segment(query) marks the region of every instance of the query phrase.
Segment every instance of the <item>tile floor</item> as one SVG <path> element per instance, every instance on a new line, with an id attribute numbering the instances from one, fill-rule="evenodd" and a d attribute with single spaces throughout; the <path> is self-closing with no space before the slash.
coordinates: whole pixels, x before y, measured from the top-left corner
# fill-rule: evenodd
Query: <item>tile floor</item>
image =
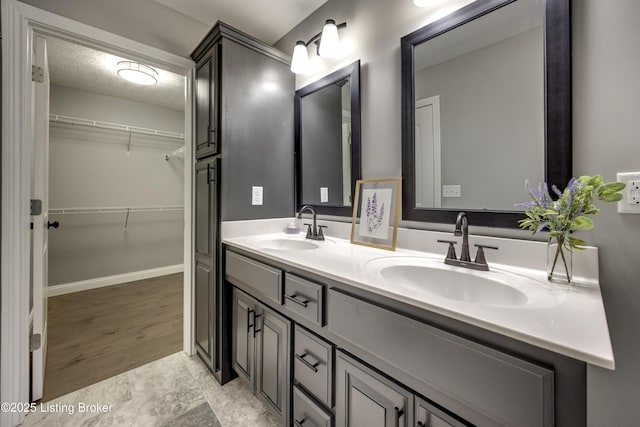
<path id="1" fill-rule="evenodd" d="M 79 426 L 200 427 L 272 427 L 279 426 L 278 422 L 256 398 L 245 383 L 237 379 L 223 386 L 219 385 L 210 373 L 195 356 L 190 357 L 180 352 L 84 388 L 43 404 L 35 412 L 28 415 L 22 426 L 72 427 Z"/>

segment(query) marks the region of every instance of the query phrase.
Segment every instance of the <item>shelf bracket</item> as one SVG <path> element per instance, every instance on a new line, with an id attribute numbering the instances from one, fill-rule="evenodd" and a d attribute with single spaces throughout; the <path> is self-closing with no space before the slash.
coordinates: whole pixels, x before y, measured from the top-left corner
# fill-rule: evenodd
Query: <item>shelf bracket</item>
<path id="1" fill-rule="evenodd" d="M 131 209 L 129 208 L 127 208 L 125 222 L 124 229 L 125 233 L 127 230 L 128 222 Z"/>

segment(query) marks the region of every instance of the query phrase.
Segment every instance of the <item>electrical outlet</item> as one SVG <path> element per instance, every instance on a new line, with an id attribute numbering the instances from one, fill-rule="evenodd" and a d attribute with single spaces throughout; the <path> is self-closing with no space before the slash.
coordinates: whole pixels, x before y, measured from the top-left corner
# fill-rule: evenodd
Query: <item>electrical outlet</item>
<path id="1" fill-rule="evenodd" d="M 261 186 L 252 186 L 252 205 L 263 205 L 263 187 Z"/>
<path id="2" fill-rule="evenodd" d="M 321 187 L 320 190 L 320 202 L 323 203 L 328 203 L 329 199 L 328 192 L 328 187 Z"/>
<path id="3" fill-rule="evenodd" d="M 625 189 L 621 192 L 624 198 L 618 202 L 618 213 L 631 213 L 640 214 L 640 172 L 633 172 L 631 173 L 617 173 L 617 181 L 625 183 L 626 185 Z"/>
<path id="4" fill-rule="evenodd" d="M 443 185 L 442 188 L 442 197 L 445 198 L 460 198 L 461 196 L 461 185 Z"/>

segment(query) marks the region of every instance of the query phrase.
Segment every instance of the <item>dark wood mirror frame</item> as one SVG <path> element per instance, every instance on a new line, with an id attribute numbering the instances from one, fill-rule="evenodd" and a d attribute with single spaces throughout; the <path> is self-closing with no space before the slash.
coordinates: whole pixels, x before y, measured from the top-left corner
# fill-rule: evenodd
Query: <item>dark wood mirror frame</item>
<path id="1" fill-rule="evenodd" d="M 572 176 L 571 45 L 571 29 L 570 0 L 544 0 L 545 84 L 545 182 L 563 188 Z M 441 19 L 417 30 L 401 38 L 402 113 L 402 171 L 403 175 L 402 220 L 433 222 L 453 224 L 460 209 L 416 209 L 415 187 L 414 138 L 415 129 L 414 62 L 414 49 L 418 45 L 517 0 L 485 0 L 472 3 Z M 518 228 L 517 220 L 524 218 L 523 212 L 505 211 L 464 209 L 468 216 L 470 224 L 477 226 Z M 528 197 L 523 189 L 523 201 Z"/>
<path id="2" fill-rule="evenodd" d="M 356 180 L 361 179 L 361 117 L 360 94 L 360 61 L 358 60 L 296 91 L 294 103 L 295 147 L 295 178 L 296 212 L 305 204 L 302 200 L 302 158 L 301 154 L 302 146 L 301 132 L 302 128 L 301 117 L 301 108 L 302 98 L 346 78 L 350 79 L 351 90 L 350 94 L 351 110 L 351 198 L 353 202 Z M 353 206 L 338 206 L 312 205 L 317 214 L 352 217 Z"/>

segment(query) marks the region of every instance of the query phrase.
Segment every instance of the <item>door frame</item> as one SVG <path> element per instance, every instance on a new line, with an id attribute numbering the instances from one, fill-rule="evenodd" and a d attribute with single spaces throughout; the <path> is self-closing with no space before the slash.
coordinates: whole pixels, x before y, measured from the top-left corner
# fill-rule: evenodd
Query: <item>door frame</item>
<path id="1" fill-rule="evenodd" d="M 192 155 L 193 98 L 192 93 L 195 63 L 191 60 L 43 10 L 15 0 L 1 0 L 2 36 L 2 133 L 1 196 L 0 303 L 0 402 L 29 402 L 29 349 L 28 336 L 29 308 L 30 194 L 29 141 L 31 137 L 31 49 L 34 32 L 58 37 L 83 45 L 144 62 L 185 76 L 185 168 L 184 221 L 185 227 L 184 250 L 184 352 L 193 355 L 192 270 L 192 214 L 191 203 L 193 195 L 192 176 L 193 172 Z M 24 418 L 23 414 L 0 412 L 0 426 L 20 424 Z"/>

